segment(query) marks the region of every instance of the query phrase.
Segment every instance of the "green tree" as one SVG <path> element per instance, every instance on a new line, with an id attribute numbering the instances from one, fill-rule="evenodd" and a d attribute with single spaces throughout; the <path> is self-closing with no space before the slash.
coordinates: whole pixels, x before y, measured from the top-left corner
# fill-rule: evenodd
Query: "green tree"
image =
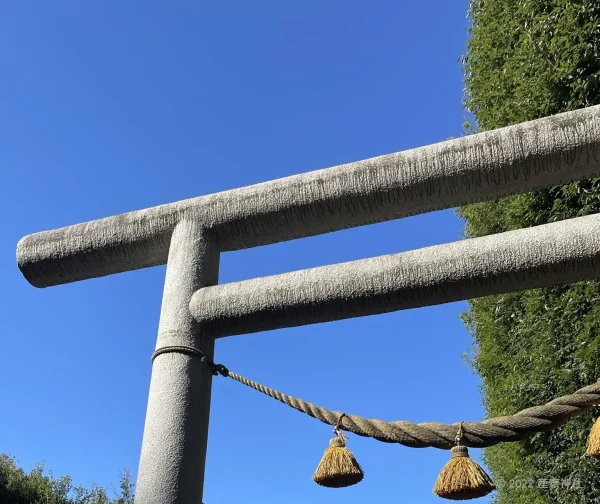
<path id="1" fill-rule="evenodd" d="M 112 500 L 105 489 L 95 485 L 88 489 L 83 487 L 73 485 L 70 477 L 66 476 L 55 478 L 51 472 L 44 474 L 45 469 L 43 464 L 38 464 L 29 474 L 20 468 L 14 458 L 4 454 L 0 454 L 0 503 L 5 504 L 134 504 L 133 486 L 128 470 L 121 472 L 119 490 L 114 492 L 117 496 Z"/>
<path id="2" fill-rule="evenodd" d="M 475 119 L 476 125 L 466 124 L 468 131 L 492 129 L 600 103 L 600 2 L 596 0 L 470 0 L 470 37 L 463 61 L 466 90 L 465 106 Z M 474 339 L 471 362 L 482 380 L 482 390 L 487 413 L 491 416 L 511 414 L 523 408 L 543 403 L 556 396 L 569 393 L 600 378 L 600 282 L 582 282 L 576 284 L 472 300 L 464 319 Z M 556 431 L 539 434 L 519 443 L 510 443 L 485 449 L 484 458 L 494 478 L 505 483 L 496 496 L 497 504 L 579 504 L 600 503 L 600 463 L 583 456 L 587 435 L 598 411 L 591 411 Z M 461 208 L 458 213 L 465 219 L 465 235 L 475 237 L 600 212 L 600 178 Z M 581 485 L 581 489 L 538 488 L 539 481 L 570 478 Z M 511 488 L 529 479 L 533 488 Z"/>

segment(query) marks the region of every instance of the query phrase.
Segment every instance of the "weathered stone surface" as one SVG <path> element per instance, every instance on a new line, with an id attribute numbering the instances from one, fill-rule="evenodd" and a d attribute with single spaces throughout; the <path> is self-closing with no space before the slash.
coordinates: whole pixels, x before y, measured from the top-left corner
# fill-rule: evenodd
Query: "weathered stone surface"
<path id="1" fill-rule="evenodd" d="M 204 288 L 195 292 L 190 304 L 191 313 L 210 333 L 218 337 L 382 313 L 455 301 L 482 296 L 541 287 L 600 277 L 600 213 L 560 222 L 406 252 Z"/>
<path id="2" fill-rule="evenodd" d="M 221 251 L 240 249 L 338 230 L 522 192 L 600 175 L 600 105 L 522 124 L 407 151 L 228 191 L 218 193 L 27 236 L 18 243 L 17 263 L 29 282 L 38 287 L 45 287 L 166 263 L 170 238 L 176 224 L 183 218 L 197 221 L 213 233 Z"/>
<path id="3" fill-rule="evenodd" d="M 211 369 L 198 358 L 180 353 L 165 353 L 157 356 L 153 363 L 152 373 L 136 489 L 135 503 L 144 504 L 200 504 L 202 499 L 204 470 L 209 418 L 212 376 Z M 218 280 L 219 252 L 211 236 L 199 227 L 197 222 L 182 221 L 177 226 L 172 236 L 165 282 L 156 349 L 174 345 L 184 345 L 200 350 L 212 360 L 214 349 L 214 338 L 194 321 L 188 309 L 189 301 L 194 291 L 203 287 L 216 284 Z"/>

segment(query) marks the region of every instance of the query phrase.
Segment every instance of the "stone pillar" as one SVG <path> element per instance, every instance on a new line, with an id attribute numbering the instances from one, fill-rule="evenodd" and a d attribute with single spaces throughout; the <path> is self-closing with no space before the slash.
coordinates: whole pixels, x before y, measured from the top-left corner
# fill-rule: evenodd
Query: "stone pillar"
<path id="1" fill-rule="evenodd" d="M 154 360 L 153 365 L 136 490 L 135 504 L 201 504 L 202 501 L 212 379 L 211 369 L 196 356 L 172 352 L 158 355 Z M 202 351 L 212 360 L 214 351 L 214 338 L 202 331 L 190 315 L 189 302 L 192 295 L 197 289 L 218 283 L 219 251 L 214 239 L 197 223 L 184 220 L 177 225 L 171 237 L 156 349 L 174 345 L 186 345 Z"/>

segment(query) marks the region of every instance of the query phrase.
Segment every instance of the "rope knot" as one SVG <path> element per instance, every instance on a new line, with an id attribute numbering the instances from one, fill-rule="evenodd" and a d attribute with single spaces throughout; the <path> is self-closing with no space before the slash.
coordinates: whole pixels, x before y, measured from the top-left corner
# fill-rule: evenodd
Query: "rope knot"
<path id="1" fill-rule="evenodd" d="M 228 377 L 229 375 L 229 371 L 227 367 L 222 364 L 214 364 L 212 369 L 213 371 L 213 375 L 215 376 L 220 375 L 224 377 Z"/>

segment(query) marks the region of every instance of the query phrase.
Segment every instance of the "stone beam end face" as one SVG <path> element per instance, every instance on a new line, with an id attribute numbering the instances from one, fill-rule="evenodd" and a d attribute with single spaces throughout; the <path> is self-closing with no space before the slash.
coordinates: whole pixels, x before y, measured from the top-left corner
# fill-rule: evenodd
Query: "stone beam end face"
<path id="1" fill-rule="evenodd" d="M 20 239 L 17 244 L 16 257 L 17 265 L 22 274 L 31 285 L 38 288 L 43 288 L 48 286 L 39 277 L 36 273 L 36 269 L 35 264 L 32 264 L 31 259 L 28 255 L 28 241 L 31 241 L 31 234 Z"/>
<path id="2" fill-rule="evenodd" d="M 143 213 L 151 214 L 152 208 L 147 211 L 139 211 L 52 230 L 40 232 L 25 236 L 18 242 L 16 253 L 17 265 L 25 278 L 33 287 L 43 288 L 154 266 L 166 263 L 171 235 L 179 216 L 170 213 L 159 220 Z"/>

